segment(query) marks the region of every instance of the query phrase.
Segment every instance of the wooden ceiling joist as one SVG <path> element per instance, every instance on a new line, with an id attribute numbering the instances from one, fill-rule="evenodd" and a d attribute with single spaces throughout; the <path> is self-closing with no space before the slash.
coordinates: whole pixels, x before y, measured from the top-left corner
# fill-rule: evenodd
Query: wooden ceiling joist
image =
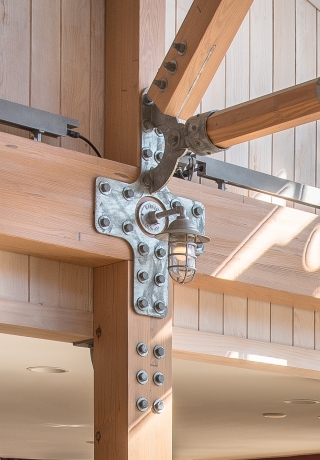
<path id="1" fill-rule="evenodd" d="M 175 43 L 186 43 L 186 52 L 179 54 L 177 49 L 171 47 L 166 56 L 154 80 L 167 80 L 167 86 L 163 92 L 154 84 L 149 89 L 150 96 L 163 113 L 185 119 L 193 115 L 200 101 L 216 72 L 250 7 L 254 0 L 194 0 L 192 5 L 175 39 Z M 176 60 L 177 68 L 174 73 L 169 71 L 163 64 Z"/>
<path id="2" fill-rule="evenodd" d="M 228 108 L 214 113 L 207 119 L 207 133 L 209 137 L 214 144 L 223 148 L 227 148 L 233 145 L 271 134 L 306 123 L 320 119 L 320 105 L 317 94 L 318 78 L 310 81 Z"/>
<path id="3" fill-rule="evenodd" d="M 0 233 L 0 249 L 74 263 L 97 267 L 132 258 L 131 250 L 124 240 L 99 234 L 94 228 L 93 211 L 95 177 L 102 176 L 133 182 L 137 175 L 137 169 L 110 161 L 50 146 L 4 133 L 0 135 L 0 204 L 1 208 Z M 228 284 L 234 295 L 242 295 L 238 286 L 245 286 L 245 292 L 250 293 L 250 285 L 257 298 L 275 301 L 277 290 L 281 295 L 281 303 L 318 310 L 320 306 L 319 276 L 320 264 L 317 230 L 320 220 L 317 215 L 270 204 L 173 178 L 168 185 L 173 194 L 190 198 L 195 196 L 206 206 L 206 232 L 211 238 L 204 253 L 197 261 L 198 274 L 205 277 L 207 289 L 218 280 Z"/>

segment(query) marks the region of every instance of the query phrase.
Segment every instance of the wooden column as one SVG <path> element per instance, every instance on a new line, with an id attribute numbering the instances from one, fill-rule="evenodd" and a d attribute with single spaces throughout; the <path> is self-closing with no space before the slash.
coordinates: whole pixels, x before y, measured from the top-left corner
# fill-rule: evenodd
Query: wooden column
<path id="1" fill-rule="evenodd" d="M 131 262 L 126 261 L 94 269 L 94 359 L 95 399 L 95 460 L 170 460 L 172 455 L 171 385 L 172 337 L 171 312 L 165 319 L 152 318 L 136 314 L 132 307 L 132 293 L 133 267 Z M 139 412 L 135 402 L 141 397 L 148 399 L 149 407 L 146 412 Z M 152 403 L 157 399 L 162 399 L 166 407 L 161 414 L 156 414 L 152 408 Z M 140 357 L 135 348 L 139 342 L 145 342 L 149 349 L 148 356 Z M 138 383 L 136 374 L 140 369 L 148 372 L 149 380 L 144 386 Z M 162 345 L 165 350 L 165 358 L 156 360 L 152 349 L 157 345 Z M 163 372 L 165 379 L 163 387 L 155 385 L 152 378 L 155 372 Z"/>
<path id="2" fill-rule="evenodd" d="M 140 148 L 141 140 L 140 117 L 140 98 L 142 90 L 150 86 L 164 56 L 165 14 L 165 0 L 106 0 L 106 119 L 105 142 L 106 148 L 105 157 L 112 160 L 140 167 Z"/>

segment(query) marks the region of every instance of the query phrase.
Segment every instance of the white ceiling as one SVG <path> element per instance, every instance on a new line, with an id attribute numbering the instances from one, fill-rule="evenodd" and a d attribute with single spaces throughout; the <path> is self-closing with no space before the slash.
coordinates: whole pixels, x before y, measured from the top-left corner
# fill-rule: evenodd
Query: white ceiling
<path id="1" fill-rule="evenodd" d="M 310 405 L 291 405 L 284 403 L 284 399 L 320 399 L 320 381 L 194 362 L 174 360 L 173 366 L 174 372 L 173 397 L 174 401 L 174 460 L 225 459 L 241 459 L 314 453 L 320 453 L 320 404 Z M 0 385 L 0 458 L 65 459 L 93 459 L 93 400 L 93 372 L 88 349 L 75 347 L 69 344 L 18 337 L 0 334 L 0 360 L 1 364 Z M 50 366 L 68 369 L 68 373 L 58 374 L 34 373 L 26 370 L 29 366 Z M 283 419 L 267 419 L 262 416 L 266 412 L 282 412 L 288 415 Z"/>

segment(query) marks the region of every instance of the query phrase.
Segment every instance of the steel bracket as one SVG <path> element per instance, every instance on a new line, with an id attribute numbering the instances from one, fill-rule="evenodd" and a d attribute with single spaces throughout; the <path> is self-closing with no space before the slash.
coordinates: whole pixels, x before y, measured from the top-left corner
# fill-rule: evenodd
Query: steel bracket
<path id="1" fill-rule="evenodd" d="M 103 177 L 97 177 L 95 187 L 95 227 L 97 231 L 105 235 L 118 237 L 127 241 L 132 247 L 134 267 L 134 277 L 133 308 L 138 314 L 160 318 L 166 317 L 168 308 L 168 281 L 169 275 L 167 269 L 168 244 L 155 238 L 154 233 L 158 233 L 162 229 L 148 229 L 141 227 L 141 218 L 148 209 L 169 209 L 180 203 L 186 210 L 186 215 L 202 235 L 205 230 L 205 210 L 203 204 L 197 201 L 175 196 L 171 193 L 166 184 L 174 172 L 179 158 L 184 155 L 186 148 L 184 141 L 184 125 L 180 123 L 174 118 L 163 115 L 144 93 L 142 107 L 142 131 L 141 174 L 137 181 L 131 184 Z M 164 222 L 164 227 L 168 226 L 175 217 L 169 216 Z M 194 209 L 201 207 L 203 213 L 194 213 Z M 203 248 L 199 247 L 199 253 L 203 252 Z"/>

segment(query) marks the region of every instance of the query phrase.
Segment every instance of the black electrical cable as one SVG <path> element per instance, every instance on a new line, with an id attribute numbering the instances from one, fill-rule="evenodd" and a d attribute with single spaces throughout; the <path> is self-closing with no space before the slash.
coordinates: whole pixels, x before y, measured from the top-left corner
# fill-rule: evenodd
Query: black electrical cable
<path id="1" fill-rule="evenodd" d="M 87 143 L 89 144 L 89 145 L 94 151 L 98 157 L 102 158 L 101 154 L 99 152 L 95 146 L 86 138 L 79 133 L 75 131 L 67 129 L 67 135 L 70 137 L 75 138 L 79 138 L 83 140 Z"/>

